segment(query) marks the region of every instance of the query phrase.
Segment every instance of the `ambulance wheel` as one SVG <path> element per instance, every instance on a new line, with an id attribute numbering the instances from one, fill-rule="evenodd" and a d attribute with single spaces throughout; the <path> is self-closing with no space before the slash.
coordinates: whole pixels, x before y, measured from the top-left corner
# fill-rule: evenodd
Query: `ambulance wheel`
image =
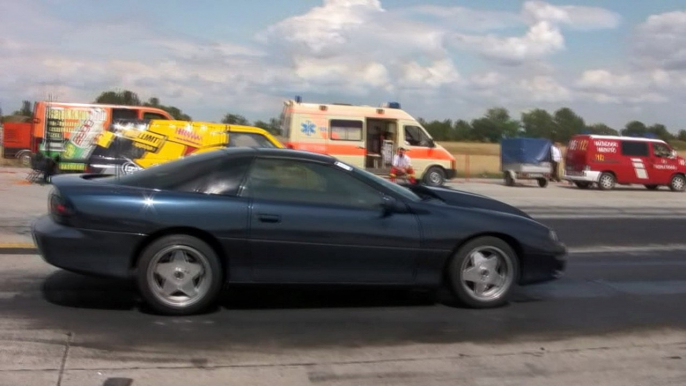
<path id="1" fill-rule="evenodd" d="M 682 174 L 675 174 L 672 178 L 672 179 L 669 186 L 672 191 L 677 191 L 681 192 L 685 190 L 686 190 L 686 177 Z"/>
<path id="2" fill-rule="evenodd" d="M 615 178 L 613 174 L 608 172 L 605 172 L 600 175 L 600 177 L 598 181 L 598 186 L 600 190 L 610 190 L 614 188 L 616 183 L 616 182 Z"/>
<path id="3" fill-rule="evenodd" d="M 548 183 L 547 179 L 543 178 L 539 178 L 538 181 L 538 183 L 539 187 L 543 188 L 547 187 Z"/>
<path id="4" fill-rule="evenodd" d="M 433 166 L 428 170 L 424 176 L 424 182 L 428 185 L 437 187 L 442 186 L 445 182 L 445 173 L 441 167 Z"/>
<path id="5" fill-rule="evenodd" d="M 651 184 L 649 185 L 645 185 L 645 187 L 649 190 L 656 190 L 660 187 L 657 185 Z"/>
<path id="6" fill-rule="evenodd" d="M 507 186 L 514 186 L 515 182 L 512 176 L 509 172 L 505 172 L 504 175 L 504 179 L 506 187 Z"/>

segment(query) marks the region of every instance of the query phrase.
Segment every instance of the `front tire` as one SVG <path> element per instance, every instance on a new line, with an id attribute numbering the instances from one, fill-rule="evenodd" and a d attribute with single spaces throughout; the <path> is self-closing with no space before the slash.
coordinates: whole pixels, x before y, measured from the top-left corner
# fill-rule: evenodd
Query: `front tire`
<path id="1" fill-rule="evenodd" d="M 686 188 L 686 177 L 682 174 L 677 174 L 672 177 L 670 184 L 670 188 L 672 191 L 676 191 L 683 192 Z"/>
<path id="2" fill-rule="evenodd" d="M 543 188 L 547 187 L 548 183 L 548 180 L 544 178 L 540 178 L 539 177 L 538 182 L 539 187 Z"/>
<path id="3" fill-rule="evenodd" d="M 424 182 L 429 186 L 439 187 L 444 185 L 446 176 L 442 168 L 436 166 L 432 166 L 434 167 L 429 168 L 424 177 Z"/>
<path id="4" fill-rule="evenodd" d="M 172 315 L 188 315 L 202 312 L 215 302 L 222 288 L 223 278 L 220 260 L 214 250 L 200 239 L 186 235 L 171 235 L 159 239 L 151 243 L 141 254 L 137 265 L 136 280 L 140 293 L 150 307 L 161 314 Z"/>
<path id="5" fill-rule="evenodd" d="M 448 268 L 448 276 L 453 295 L 462 303 L 473 308 L 490 308 L 502 306 L 507 303 L 518 276 L 518 262 L 515 252 L 506 242 L 499 238 L 487 236 L 475 239 L 462 246 L 453 257 Z"/>

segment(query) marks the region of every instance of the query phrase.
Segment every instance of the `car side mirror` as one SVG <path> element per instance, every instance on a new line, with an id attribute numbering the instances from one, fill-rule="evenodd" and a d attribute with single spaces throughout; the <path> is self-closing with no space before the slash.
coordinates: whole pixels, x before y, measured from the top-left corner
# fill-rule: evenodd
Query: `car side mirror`
<path id="1" fill-rule="evenodd" d="M 383 195 L 381 205 L 384 217 L 394 213 L 402 213 L 405 209 L 404 205 L 395 198 L 394 197 Z"/>
<path id="2" fill-rule="evenodd" d="M 670 158 L 676 158 L 678 154 L 676 150 L 672 150 L 670 154 Z"/>

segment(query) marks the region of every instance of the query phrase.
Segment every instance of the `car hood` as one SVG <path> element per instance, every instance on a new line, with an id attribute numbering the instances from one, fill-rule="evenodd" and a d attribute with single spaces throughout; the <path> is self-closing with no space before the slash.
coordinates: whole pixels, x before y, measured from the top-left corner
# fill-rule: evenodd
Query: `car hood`
<path id="1" fill-rule="evenodd" d="M 457 207 L 461 207 L 469 209 L 478 209 L 504 213 L 531 219 L 532 217 L 525 212 L 513 206 L 486 196 L 469 192 L 445 188 L 425 186 L 421 185 L 406 186 L 418 195 L 426 197 L 433 197 L 451 206 Z"/>

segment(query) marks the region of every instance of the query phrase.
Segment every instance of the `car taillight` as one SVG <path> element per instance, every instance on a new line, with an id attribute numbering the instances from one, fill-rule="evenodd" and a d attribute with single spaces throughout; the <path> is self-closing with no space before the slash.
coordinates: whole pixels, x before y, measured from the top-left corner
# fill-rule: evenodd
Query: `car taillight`
<path id="1" fill-rule="evenodd" d="M 55 191 L 49 196 L 49 212 L 55 221 L 59 223 L 66 223 L 68 218 L 73 214 L 72 208 L 59 192 Z"/>

